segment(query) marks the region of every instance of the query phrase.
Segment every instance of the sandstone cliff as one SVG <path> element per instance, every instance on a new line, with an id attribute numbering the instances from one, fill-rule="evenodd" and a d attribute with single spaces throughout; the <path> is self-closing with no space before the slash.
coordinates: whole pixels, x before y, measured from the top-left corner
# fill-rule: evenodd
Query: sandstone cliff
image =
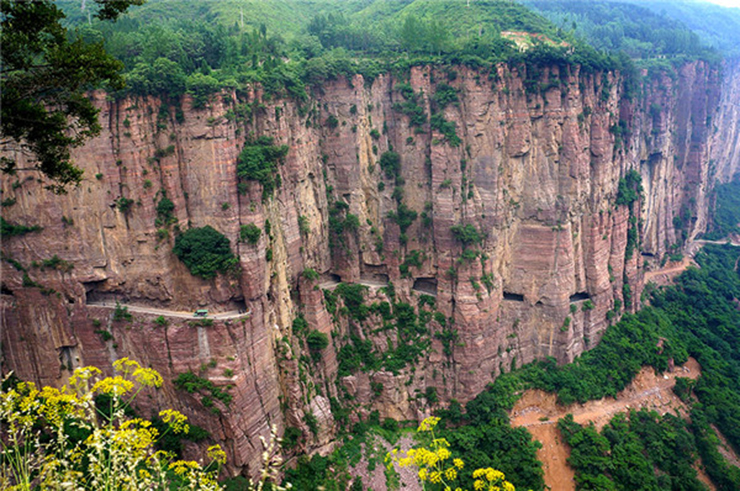
<path id="1" fill-rule="evenodd" d="M 417 418 L 438 400 L 470 400 L 503 370 L 549 355 L 564 363 L 596 344 L 611 321 L 639 306 L 643 270 L 706 226 L 706 200 L 715 175 L 730 177 L 737 167 L 737 77 L 726 76 L 719 116 L 714 111 L 721 93 L 718 75 L 702 63 L 689 63 L 674 76 L 648 78 L 639 96 L 625 99 L 619 73 L 584 74 L 576 68 L 546 67 L 534 73 L 501 65 L 489 74 L 462 67 L 444 70 L 422 67 L 411 70 L 406 85 L 389 75 L 334 81 L 304 104 L 266 98 L 259 92 L 215 95 L 206 108 L 194 108 L 187 97 L 178 109 L 153 98 L 110 101 L 101 93 L 94 93 L 104 131 L 74 154 L 87 178 L 66 196 L 51 195 L 30 171 L 3 180 L 4 217 L 12 223 L 41 226 L 44 230 L 2 240 L 2 340 L 4 369 L 45 384 L 61 384 L 75 366 L 94 364 L 103 368 L 122 355 L 158 369 L 168 382 L 141 407 L 171 406 L 183 411 L 227 447 L 232 471 L 251 472 L 259 463 L 259 435 L 266 435 L 270 424 L 301 428 L 304 448 L 318 448 L 330 443 L 335 426 L 330 400 L 366 412 L 377 408 L 383 417 Z M 381 360 L 401 339 L 378 307 L 362 322 L 341 308 L 330 312 L 321 289 L 338 281 L 367 284 L 366 304 L 408 303 L 421 320 L 410 345 L 427 346 L 415 365 L 339 374 L 341 347 L 366 341 Z M 171 251 L 177 230 L 210 225 L 227 236 L 239 258 L 240 273 L 205 281 L 193 276 Z M 265 201 L 258 182 L 239 183 L 235 165 L 246 139 L 266 135 L 291 148 L 279 169 L 282 185 Z M 229 390 L 233 402 L 205 408 L 201 397 L 176 390 L 171 381 L 188 369 Z M 304 334 L 292 332 L 298 313 L 331 341 L 320 357 L 308 354 Z M 207 324 L 161 313 L 199 309 L 238 314 Z M 633 168 L 641 177 L 642 195 L 621 204 L 618 196 Z M 114 301 L 150 309 L 129 321 L 112 319 Z M 394 177 L 379 166 L 381 156 L 391 150 L 400 156 L 400 171 Z M 252 223 L 264 230 L 257 244 L 240 242 L 240 226 Z M 156 208 L 165 195 L 174 204 L 173 219 L 163 223 Z M 481 238 L 465 244 L 452 227 L 471 225 Z M 457 101 L 444 105 L 433 97 L 443 84 L 453 88 Z M 412 123 L 408 103 L 426 114 L 422 125 Z M 337 232 L 329 218 L 347 222 L 352 214 L 357 220 Z M 414 210 L 418 217 L 399 227 L 404 210 Z M 445 118 L 432 130 L 428 121 L 432 113 Z M 323 275 L 319 280 L 301 275 L 308 267 Z"/>

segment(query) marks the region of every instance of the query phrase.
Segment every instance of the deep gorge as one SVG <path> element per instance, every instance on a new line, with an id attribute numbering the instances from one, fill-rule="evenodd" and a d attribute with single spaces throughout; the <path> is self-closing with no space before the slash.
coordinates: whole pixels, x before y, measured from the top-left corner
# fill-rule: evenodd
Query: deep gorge
<path id="1" fill-rule="evenodd" d="M 404 80 L 386 73 L 369 82 L 359 76 L 331 81 L 304 103 L 266 97 L 257 87 L 248 93 L 222 92 L 198 109 L 190 97 L 167 102 L 151 97 L 112 100 L 101 92 L 93 93 L 104 131 L 74 155 L 85 172 L 85 182 L 65 196 L 49 194 L 30 172 L 2 180 L 3 197 L 16 200 L 2 211 L 5 220 L 44 229 L 2 240 L 3 358 L 19 377 L 51 385 L 62 385 L 75 366 L 105 366 L 125 355 L 159 370 L 167 382 L 141 405 L 179 408 L 227 448 L 232 472 L 256 470 L 261 449 L 253 442 L 272 424 L 301 429 L 307 451 L 329 444 L 335 432 L 331 398 L 365 416 L 375 408 L 383 418 L 418 419 L 435 404 L 470 400 L 501 372 L 547 356 L 565 364 L 596 344 L 609 324 L 639 307 L 644 273 L 706 229 L 713 182 L 733 178 L 738 164 L 737 65 L 726 65 L 721 73 L 702 62 L 690 62 L 669 74 L 645 77 L 640 92 L 627 98 L 619 72 L 584 73 L 575 65 L 534 67 L 499 65 L 491 72 L 463 67 L 414 67 Z M 171 251 L 177 230 L 207 225 L 226 235 L 239 259 L 239 272 L 206 280 L 193 276 Z M 264 135 L 289 148 L 279 172 L 281 185 L 269 196 L 256 181 L 239 179 L 236 171 L 241 149 Z M 133 313 L 133 321 L 112 320 L 112 309 L 94 304 L 103 300 L 174 311 L 250 312 L 228 320 L 199 321 Z M 201 396 L 178 391 L 171 381 L 189 369 L 220 387 L 230 386 L 231 402 L 205 407 Z M 320 286 L 339 282 L 369 286 L 363 294 L 367 312 L 352 308 L 340 287 L 332 310 Z M 348 363 L 348 346 L 371 348 L 379 365 L 365 372 L 367 357 L 357 366 Z M 330 343 L 315 357 L 305 342 L 307 331 L 324 333 Z M 241 238 L 241 227 L 252 223 L 262 230 L 255 244 Z M 163 218 L 157 207 L 165 196 L 173 203 L 172 220 Z M 398 352 L 399 340 L 421 351 Z"/>

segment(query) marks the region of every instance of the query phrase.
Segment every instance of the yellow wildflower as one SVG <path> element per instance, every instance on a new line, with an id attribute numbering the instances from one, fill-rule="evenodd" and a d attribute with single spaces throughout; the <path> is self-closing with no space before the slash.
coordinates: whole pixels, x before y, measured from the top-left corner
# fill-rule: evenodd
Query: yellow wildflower
<path id="1" fill-rule="evenodd" d="M 161 387 L 163 382 L 161 375 L 155 370 L 150 368 L 144 368 L 140 367 L 135 369 L 132 376 L 138 382 L 143 386 L 152 387 Z"/>
<path id="2" fill-rule="evenodd" d="M 462 469 L 464 466 L 464 462 L 459 458 L 455 458 L 454 460 L 453 458 L 453 463 L 458 469 Z"/>
<path id="3" fill-rule="evenodd" d="M 440 483 L 442 480 L 442 476 L 441 472 L 437 471 L 433 471 L 430 475 L 430 482 L 435 483 Z"/>
<path id="4" fill-rule="evenodd" d="M 169 464 L 168 468 L 173 471 L 177 475 L 183 475 L 187 473 L 191 469 L 195 469 L 197 470 L 201 468 L 196 462 L 192 461 L 187 461 L 179 460 Z"/>
<path id="5" fill-rule="evenodd" d="M 175 434 L 183 433 L 187 434 L 189 431 L 189 425 L 186 425 L 187 417 L 178 411 L 167 409 L 160 412 L 159 416 L 164 422 L 168 424 Z"/>
<path id="6" fill-rule="evenodd" d="M 209 458 L 216 462 L 220 464 L 225 464 L 227 458 L 226 454 L 220 446 L 221 445 L 212 445 L 207 450 L 207 454 Z"/>
<path id="7" fill-rule="evenodd" d="M 141 368 L 140 364 L 134 360 L 129 359 L 128 357 L 125 357 L 115 361 L 113 364 L 114 369 L 125 374 L 131 374 L 137 369 Z"/>
<path id="8" fill-rule="evenodd" d="M 423 420 L 419 426 L 417 431 L 432 431 L 436 426 L 441 419 L 438 417 L 428 417 Z"/>
<path id="9" fill-rule="evenodd" d="M 88 366 L 86 367 L 80 367 L 74 370 L 73 375 L 70 377 L 69 382 L 70 386 L 80 393 L 88 391 L 88 381 L 95 376 L 103 374 L 97 367 Z"/>
<path id="10" fill-rule="evenodd" d="M 437 452 L 437 456 L 441 462 L 442 461 L 447 459 L 451 456 L 451 452 L 446 448 L 440 448 Z"/>
<path id="11" fill-rule="evenodd" d="M 120 376 L 110 377 L 101 380 L 95 383 L 92 389 L 92 392 L 96 392 L 104 394 L 109 394 L 115 396 L 120 396 L 132 390 L 134 386 L 133 382 Z"/>

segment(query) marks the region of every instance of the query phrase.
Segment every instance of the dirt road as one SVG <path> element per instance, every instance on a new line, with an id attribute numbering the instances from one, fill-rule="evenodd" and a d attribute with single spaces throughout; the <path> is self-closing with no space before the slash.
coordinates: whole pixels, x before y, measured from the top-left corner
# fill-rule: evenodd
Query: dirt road
<path id="1" fill-rule="evenodd" d="M 251 315 L 251 311 L 231 311 L 227 312 L 210 314 L 205 317 L 194 317 L 193 312 L 175 311 L 132 305 L 130 304 L 120 303 L 120 307 L 125 307 L 130 313 L 139 313 L 155 315 L 161 315 L 167 317 L 171 317 L 193 319 L 204 318 L 218 320 L 225 320 L 245 317 Z M 115 309 L 118 304 L 109 302 L 90 302 L 87 306 Z"/>
<path id="2" fill-rule="evenodd" d="M 686 247 L 686 256 L 678 263 L 671 263 L 660 269 L 653 271 L 646 271 L 644 279 L 646 284 L 652 282 L 659 286 L 663 286 L 672 283 L 673 279 L 679 275 L 691 265 L 697 265 L 693 262 L 693 258 L 705 244 L 711 244 L 722 245 L 727 244 L 736 247 L 740 247 L 740 242 L 734 237 L 725 239 L 716 241 L 704 240 L 695 240 L 690 242 Z"/>
<path id="3" fill-rule="evenodd" d="M 690 257 L 684 257 L 680 263 L 669 263 L 666 267 L 653 271 L 648 271 L 645 273 L 644 280 L 645 284 L 652 282 L 659 286 L 667 285 L 673 282 L 673 279 L 679 275 L 691 265 L 695 265 Z"/>
<path id="4" fill-rule="evenodd" d="M 684 366 L 675 368 L 673 372 L 662 375 L 656 375 L 651 367 L 644 367 L 630 384 L 614 398 L 606 398 L 581 404 L 562 406 L 557 403 L 556 395 L 537 390 L 527 390 L 516 404 L 511 413 L 512 426 L 524 426 L 532 433 L 533 437 L 541 442 L 543 446 L 538 452 L 538 457 L 544 464 L 545 482 L 552 490 L 565 491 L 575 490 L 574 473 L 566 461 L 569 455 L 569 447 L 564 443 L 556 426 L 558 420 L 568 414 L 573 414 L 575 421 L 581 424 L 593 422 L 599 430 L 617 414 L 631 409 L 648 408 L 661 414 L 678 411 L 686 415 L 688 411 L 685 405 L 672 391 L 677 376 L 695 379 L 700 375 L 700 366 L 695 360 L 691 357 Z M 703 482 L 708 483 L 708 479 L 700 474 Z"/>

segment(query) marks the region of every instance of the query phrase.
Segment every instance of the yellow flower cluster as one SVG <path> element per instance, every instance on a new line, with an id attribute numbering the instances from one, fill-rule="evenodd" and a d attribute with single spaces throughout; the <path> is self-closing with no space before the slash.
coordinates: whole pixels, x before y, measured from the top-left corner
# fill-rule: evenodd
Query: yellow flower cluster
<path id="1" fill-rule="evenodd" d="M 439 422 L 440 421 L 440 417 L 426 417 L 420 424 L 417 430 L 419 432 L 432 432 Z"/>
<path id="2" fill-rule="evenodd" d="M 225 464 L 227 459 L 227 455 L 223 450 L 220 445 L 212 445 L 207 450 L 207 454 L 210 459 L 221 464 Z"/>
<path id="3" fill-rule="evenodd" d="M 126 417 L 126 410 L 143 388 L 159 388 L 163 381 L 161 375 L 151 368 L 143 368 L 137 361 L 124 358 L 113 363 L 116 376 L 104 378 L 98 367 L 77 368 L 69 379 L 69 384 L 59 389 L 48 387 L 38 390 L 34 384 L 21 382 L 0 394 L 0 423 L 3 427 L 3 445 L 0 449 L 0 489 L 29 490 L 36 486 L 40 489 L 114 489 L 122 491 L 149 489 L 194 489 L 208 491 L 222 489 L 217 481 L 218 467 L 227 461 L 225 452 L 217 445 L 207 449 L 212 463 L 204 468 L 195 462 L 175 461 L 173 454 L 154 450 L 155 443 L 163 437 L 150 421 Z M 159 415 L 169 427 L 165 432 L 188 433 L 187 417 L 175 410 L 163 410 Z M 109 411 L 98 412 L 93 400 L 100 393 L 110 397 Z M 74 427 L 90 435 L 82 441 L 73 441 L 68 433 Z M 34 449 L 30 452 L 16 451 L 20 448 Z M 179 477 L 176 481 L 171 480 L 172 471 Z"/>
<path id="4" fill-rule="evenodd" d="M 170 429 L 176 434 L 183 433 L 187 434 L 189 431 L 189 426 L 186 422 L 188 418 L 176 410 L 167 409 L 160 412 L 159 416 L 165 423 L 169 425 Z"/>
<path id="5" fill-rule="evenodd" d="M 459 471 L 464 468 L 464 462 L 459 458 L 452 458 L 452 454 L 449 449 L 450 443 L 445 438 L 435 438 L 434 430 L 440 419 L 436 417 L 428 417 L 422 421 L 418 428 L 418 433 L 432 433 L 432 438 L 429 448 L 423 446 L 408 450 L 405 457 L 399 457 L 397 448 L 387 455 L 386 462 L 388 466 L 392 467 L 394 463 L 402 467 L 409 467 L 413 466 L 418 468 L 418 477 L 423 486 L 427 483 L 448 491 L 452 491 L 452 484 L 458 477 Z M 462 491 L 458 486 L 455 491 Z"/>
<path id="6" fill-rule="evenodd" d="M 133 382 L 124 378 L 121 376 L 115 376 L 102 379 L 94 384 L 92 390 L 93 392 L 98 393 L 106 394 L 118 397 L 128 393 L 133 390 L 134 386 Z"/>
<path id="7" fill-rule="evenodd" d="M 474 484 L 474 489 L 477 491 L 515 491 L 515 487 L 509 482 L 505 480 L 505 475 L 500 471 L 490 468 L 481 468 L 473 472 Z"/>
<path id="8" fill-rule="evenodd" d="M 121 372 L 125 375 L 129 375 L 138 383 L 145 387 L 153 387 L 157 388 L 161 387 L 163 380 L 160 374 L 155 369 L 141 367 L 139 363 L 128 358 L 122 358 L 113 363 L 114 370 Z"/>
<path id="9" fill-rule="evenodd" d="M 464 491 L 461 487 L 454 485 L 465 465 L 461 458 L 452 458 L 449 442 L 443 438 L 436 438 L 434 431 L 440 419 L 436 417 L 428 417 L 421 422 L 417 430 L 420 433 L 431 433 L 431 441 L 428 447 L 422 446 L 410 449 L 403 456 L 399 456 L 399 449 L 394 449 L 385 457 L 386 465 L 391 469 L 395 463 L 400 467 L 416 467 L 418 471 L 418 477 L 421 482 L 423 489 L 439 489 L 445 491 Z M 479 491 L 515 491 L 514 486 L 505 480 L 505 475 L 500 471 L 490 468 L 474 470 L 474 490 Z"/>

